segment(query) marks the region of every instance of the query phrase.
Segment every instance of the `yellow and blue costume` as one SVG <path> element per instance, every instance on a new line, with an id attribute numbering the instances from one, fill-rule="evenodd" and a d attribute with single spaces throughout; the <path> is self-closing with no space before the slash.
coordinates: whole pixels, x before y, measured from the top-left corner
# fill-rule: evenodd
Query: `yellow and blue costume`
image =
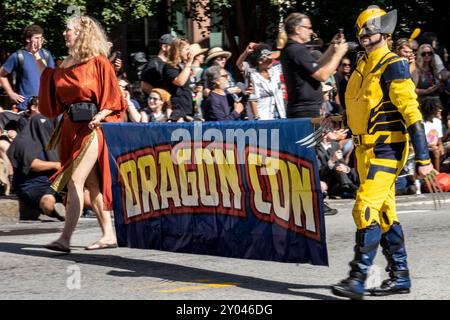
<path id="1" fill-rule="evenodd" d="M 403 232 L 396 213 L 395 200 L 395 180 L 405 164 L 408 156 L 408 144 L 410 139 L 413 144 L 418 165 L 425 165 L 430 163 L 421 114 L 419 110 L 414 84 L 411 79 L 407 61 L 391 52 L 386 44 L 360 58 L 349 80 L 345 94 L 347 122 L 352 132 L 355 149 L 358 171 L 361 183 L 352 213 L 357 229 L 356 235 L 355 258 L 350 264 L 351 268 L 350 277 L 337 285 L 333 286 L 333 294 L 361 300 L 364 293 L 364 284 L 369 269 L 372 264 L 379 243 L 388 262 L 389 279 L 383 282 L 382 286 L 371 291 L 373 295 L 382 295 L 396 293 L 408 293 L 411 285 L 407 263 Z M 369 8 L 360 14 L 357 23 L 358 37 L 367 34 L 385 34 L 393 32 L 392 23 L 395 28 L 396 12 L 387 14 L 379 8 Z"/>
<path id="2" fill-rule="evenodd" d="M 364 55 L 360 60 L 348 83 L 346 94 L 347 111 L 347 121 L 353 135 L 353 139 L 356 146 L 357 169 L 361 180 L 361 184 L 353 211 L 353 215 L 356 225 L 359 230 L 369 227 L 374 222 L 380 225 L 383 233 L 388 231 L 394 222 L 398 222 L 395 210 L 395 180 L 405 164 L 408 156 L 408 136 L 407 131 L 421 131 L 422 116 L 419 110 L 414 84 L 410 78 L 408 62 L 404 59 L 400 58 L 389 50 L 387 44 L 368 55 Z M 420 164 L 426 164 L 430 163 L 427 145 L 425 140 L 413 136 L 412 142 L 416 147 L 416 161 Z"/>

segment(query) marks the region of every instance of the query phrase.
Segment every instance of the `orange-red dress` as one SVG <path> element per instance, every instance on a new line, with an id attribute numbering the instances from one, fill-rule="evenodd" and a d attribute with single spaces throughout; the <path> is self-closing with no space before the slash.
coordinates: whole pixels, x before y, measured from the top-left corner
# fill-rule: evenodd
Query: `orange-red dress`
<path id="1" fill-rule="evenodd" d="M 88 122 L 76 123 L 71 121 L 66 111 L 70 104 L 80 102 L 91 102 L 97 104 L 99 110 L 109 109 L 115 111 L 104 120 L 108 122 L 117 122 L 121 121 L 126 106 L 121 93 L 113 67 L 108 59 L 103 56 L 97 56 L 81 64 L 66 68 L 46 68 L 41 75 L 39 98 L 39 108 L 41 113 L 50 118 L 54 118 L 64 112 L 64 118 L 61 126 L 59 146 L 60 158 L 62 166 L 51 178 L 53 188 L 57 191 L 62 191 L 66 186 L 73 172 L 78 165 L 92 140 L 95 136 L 92 130 L 88 128 Z M 100 180 L 104 203 L 104 210 L 112 210 L 111 179 L 107 147 L 101 129 L 96 130 L 99 145 L 98 158 Z"/>

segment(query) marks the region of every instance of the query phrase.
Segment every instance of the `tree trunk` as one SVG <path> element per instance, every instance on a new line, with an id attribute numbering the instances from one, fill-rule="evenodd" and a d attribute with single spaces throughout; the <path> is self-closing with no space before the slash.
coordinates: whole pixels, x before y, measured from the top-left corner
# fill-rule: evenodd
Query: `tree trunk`
<path id="1" fill-rule="evenodd" d="M 251 24 L 247 25 L 246 26 L 244 15 L 244 9 L 241 0 L 235 0 L 235 5 L 236 11 L 235 9 L 236 16 L 237 32 L 236 32 L 239 38 L 239 43 L 238 45 L 239 51 L 243 51 L 248 43 L 248 37 L 249 29 L 251 29 Z"/>
<path id="2" fill-rule="evenodd" d="M 240 54 L 240 51 L 234 36 L 234 34 L 231 27 L 230 15 L 227 9 L 222 7 L 221 12 L 222 10 L 222 15 L 224 26 L 225 33 L 227 37 L 228 41 L 230 45 L 230 51 L 232 52 L 232 56 L 229 63 L 230 63 L 235 75 L 240 75 L 239 71 L 236 66 L 235 63 Z"/>

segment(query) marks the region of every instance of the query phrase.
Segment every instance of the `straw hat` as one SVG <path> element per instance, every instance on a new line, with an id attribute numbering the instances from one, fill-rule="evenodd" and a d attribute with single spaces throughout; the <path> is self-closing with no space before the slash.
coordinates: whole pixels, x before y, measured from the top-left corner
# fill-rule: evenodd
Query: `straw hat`
<path id="1" fill-rule="evenodd" d="M 207 48 L 203 48 L 197 43 L 195 43 L 190 45 L 190 49 L 194 56 L 194 57 L 201 54 L 202 54 L 209 50 Z"/>
<path id="2" fill-rule="evenodd" d="M 211 48 L 208 52 L 207 57 L 205 61 L 205 63 L 208 63 L 215 58 L 222 56 L 225 56 L 227 60 L 232 56 L 231 52 L 225 51 L 220 47 L 213 47 L 215 48 Z"/>

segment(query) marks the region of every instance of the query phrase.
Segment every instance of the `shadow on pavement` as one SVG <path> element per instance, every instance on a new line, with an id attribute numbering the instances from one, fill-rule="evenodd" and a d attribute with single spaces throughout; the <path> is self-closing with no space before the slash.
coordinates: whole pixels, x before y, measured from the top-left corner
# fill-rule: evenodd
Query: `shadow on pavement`
<path id="1" fill-rule="evenodd" d="M 253 277 L 213 271 L 173 264 L 160 262 L 126 258 L 113 255 L 84 254 L 78 253 L 65 254 L 51 252 L 39 245 L 15 243 L 0 243 L 0 252 L 39 257 L 58 259 L 78 263 L 128 270 L 124 271 L 111 270 L 106 274 L 116 277 L 154 277 L 173 281 L 199 283 L 195 279 L 213 279 L 210 281 L 225 283 L 236 283 L 236 286 L 246 289 L 263 292 L 301 296 L 312 299 L 329 300 L 340 300 L 329 294 L 329 295 L 307 292 L 308 289 L 324 289 L 329 290 L 330 286 L 318 285 L 305 285 L 274 281 Z"/>

